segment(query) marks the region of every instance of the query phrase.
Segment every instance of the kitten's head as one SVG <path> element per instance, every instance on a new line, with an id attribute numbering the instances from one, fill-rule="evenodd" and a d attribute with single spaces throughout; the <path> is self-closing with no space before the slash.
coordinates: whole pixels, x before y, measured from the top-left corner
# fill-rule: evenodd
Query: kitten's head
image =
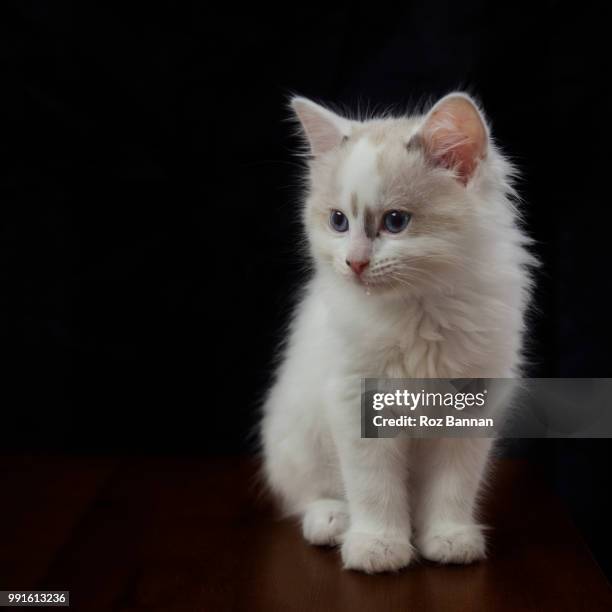
<path id="1" fill-rule="evenodd" d="M 443 271 L 467 265 L 462 258 L 474 235 L 474 219 L 483 214 L 478 209 L 495 173 L 497 158 L 484 119 L 473 100 L 465 94 L 456 93 L 444 97 L 425 115 L 357 121 L 342 117 L 304 98 L 293 98 L 292 104 L 307 140 L 311 156 L 309 194 L 305 209 L 305 224 L 313 256 L 318 266 L 333 271 L 345 282 L 364 286 L 379 294 L 389 289 L 421 289 L 436 283 Z"/>

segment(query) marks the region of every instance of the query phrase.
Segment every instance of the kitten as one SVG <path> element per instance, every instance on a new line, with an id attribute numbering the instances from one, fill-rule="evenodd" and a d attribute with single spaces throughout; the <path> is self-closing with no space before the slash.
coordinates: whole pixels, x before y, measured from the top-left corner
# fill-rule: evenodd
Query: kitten
<path id="1" fill-rule="evenodd" d="M 358 121 L 344 118 L 300 96 L 291 101 L 309 146 L 308 189 L 302 215 L 314 271 L 297 306 L 276 381 L 266 400 L 262 425 L 265 476 L 270 487 L 281 498 L 287 513 L 301 517 L 304 538 L 314 545 L 340 545 L 344 567 L 372 573 L 400 569 L 415 557 L 413 542 L 422 557 L 442 563 L 468 563 L 485 557 L 484 529 L 476 521 L 476 499 L 485 477 L 491 439 L 361 439 L 360 382 L 363 377 L 416 378 L 499 378 L 519 375 L 524 318 L 530 287 L 529 267 L 535 263 L 526 248 L 528 240 L 519 227 L 511 183 L 512 168 L 493 144 L 487 124 L 472 98 L 455 92 L 441 99 L 426 115 Z"/>

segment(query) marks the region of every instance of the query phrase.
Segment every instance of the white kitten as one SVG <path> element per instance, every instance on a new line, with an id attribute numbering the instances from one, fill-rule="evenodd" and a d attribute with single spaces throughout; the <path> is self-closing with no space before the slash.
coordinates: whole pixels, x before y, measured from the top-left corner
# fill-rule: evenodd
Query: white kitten
<path id="1" fill-rule="evenodd" d="M 315 271 L 296 310 L 277 379 L 267 398 L 262 426 L 266 479 L 289 513 L 301 516 L 305 539 L 316 545 L 341 545 L 344 567 L 371 572 L 396 570 L 410 563 L 414 555 L 413 541 L 423 557 L 440 562 L 467 563 L 486 556 L 482 530 L 475 517 L 477 494 L 483 480 L 492 441 L 488 439 L 361 439 L 360 382 L 363 377 L 426 378 L 499 378 L 519 375 L 524 317 L 530 286 L 529 266 L 533 264 L 511 200 L 511 167 L 494 146 L 482 115 L 470 97 L 457 92 L 442 99 L 424 116 L 356 121 L 343 118 L 302 97 L 291 102 L 310 146 L 309 189 L 302 213 Z"/>

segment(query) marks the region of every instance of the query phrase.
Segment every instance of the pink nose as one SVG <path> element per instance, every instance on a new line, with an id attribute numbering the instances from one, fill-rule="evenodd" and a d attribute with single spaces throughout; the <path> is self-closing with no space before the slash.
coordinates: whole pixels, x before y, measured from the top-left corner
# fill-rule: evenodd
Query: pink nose
<path id="1" fill-rule="evenodd" d="M 361 275 L 364 270 L 369 264 L 369 260 L 361 261 L 350 260 L 346 260 L 347 265 L 351 267 L 354 272 L 359 276 Z"/>

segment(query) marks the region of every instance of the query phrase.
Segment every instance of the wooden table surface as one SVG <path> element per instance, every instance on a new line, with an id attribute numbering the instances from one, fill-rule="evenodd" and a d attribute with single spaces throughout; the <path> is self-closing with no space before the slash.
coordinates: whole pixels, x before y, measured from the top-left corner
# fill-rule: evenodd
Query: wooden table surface
<path id="1" fill-rule="evenodd" d="M 71 591 L 71 609 L 86 612 L 162 610 L 166 612 L 244 610 L 276 611 L 391 610 L 463 611 L 582 610 L 591 612 L 612 610 L 612 590 L 557 499 L 546 490 L 528 463 L 501 461 L 485 503 L 485 517 L 492 528 L 489 561 L 468 567 L 440 567 L 423 562 L 395 575 L 368 576 L 341 570 L 338 551 L 306 546 L 295 522 L 278 520 L 268 499 L 260 492 L 253 460 L 236 458 L 157 458 L 25 457 L 0 457 L 1 506 L 0 539 L 0 589 L 58 589 Z"/>

